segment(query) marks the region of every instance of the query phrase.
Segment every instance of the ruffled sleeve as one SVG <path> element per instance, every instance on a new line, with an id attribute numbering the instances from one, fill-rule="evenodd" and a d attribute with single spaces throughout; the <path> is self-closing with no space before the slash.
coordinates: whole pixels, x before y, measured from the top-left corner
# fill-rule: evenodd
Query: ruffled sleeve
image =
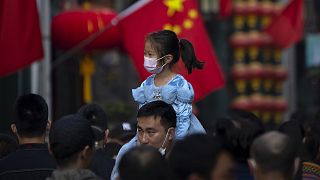
<path id="1" fill-rule="evenodd" d="M 132 95 L 135 101 L 139 103 L 139 104 L 143 104 L 146 103 L 146 99 L 144 91 L 144 87 L 146 83 L 146 81 L 144 81 L 141 85 L 141 86 L 135 89 L 132 89 Z"/>
<path id="2" fill-rule="evenodd" d="M 191 84 L 185 80 L 181 81 L 178 85 L 177 92 L 177 99 L 182 102 L 185 103 L 192 103 L 192 102 L 194 98 L 194 92 L 193 88 Z"/>
<path id="3" fill-rule="evenodd" d="M 152 80 L 154 75 L 151 75 L 140 85 L 141 86 L 135 89 L 132 89 L 132 94 L 134 99 L 138 104 L 139 102 L 139 107 L 140 107 L 150 101 L 148 98 L 150 99 L 151 94 L 152 90 L 152 89 L 149 88 L 152 86 Z"/>
<path id="4" fill-rule="evenodd" d="M 177 84 L 177 98 L 174 104 L 175 104 L 175 108 L 177 115 L 176 139 L 181 139 L 188 135 L 188 131 L 190 127 L 191 122 L 192 108 L 192 103 L 194 96 L 194 92 L 192 87 L 190 83 L 188 83 L 183 77 Z"/>

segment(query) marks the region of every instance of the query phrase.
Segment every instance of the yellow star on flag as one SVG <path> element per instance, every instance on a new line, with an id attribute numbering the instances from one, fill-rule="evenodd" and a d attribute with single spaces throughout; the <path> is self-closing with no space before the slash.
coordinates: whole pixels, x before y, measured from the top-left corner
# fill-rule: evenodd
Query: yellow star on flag
<path id="1" fill-rule="evenodd" d="M 168 7 L 167 15 L 170 17 L 171 17 L 177 12 L 182 12 L 183 10 L 183 1 L 185 0 L 164 0 L 164 4 Z"/>

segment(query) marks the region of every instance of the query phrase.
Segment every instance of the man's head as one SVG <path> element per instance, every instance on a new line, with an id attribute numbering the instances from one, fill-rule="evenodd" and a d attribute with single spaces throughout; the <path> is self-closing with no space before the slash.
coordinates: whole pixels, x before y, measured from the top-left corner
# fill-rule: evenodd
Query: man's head
<path id="1" fill-rule="evenodd" d="M 227 117 L 220 119 L 215 123 L 214 128 L 214 135 L 218 137 L 228 145 L 230 150 L 232 150 L 235 157 L 238 162 L 246 162 L 247 158 L 249 158 L 250 147 L 253 141 L 256 137 L 260 135 L 264 132 L 264 128 L 262 123 L 260 119 L 253 114 L 254 113 L 234 109 L 229 112 Z"/>
<path id="2" fill-rule="evenodd" d="M 117 143 L 120 145 L 122 145 L 130 141 L 136 134 L 136 122 L 133 123 L 129 122 L 122 122 L 118 124 L 117 124 L 112 128 L 110 130 L 108 136 L 108 143 L 112 142 Z"/>
<path id="3" fill-rule="evenodd" d="M 12 125 L 11 126 L 13 132 L 18 135 L 19 138 L 23 137 L 26 138 L 30 138 L 41 137 L 45 134 L 48 121 L 48 107 L 46 102 L 40 95 L 34 94 L 28 94 L 18 97 L 18 98 L 15 103 L 14 114 L 14 120 Z"/>
<path id="4" fill-rule="evenodd" d="M 53 155 L 57 163 L 60 168 L 86 168 L 89 164 L 91 160 L 93 153 L 94 135 L 90 126 L 89 122 L 81 116 L 77 115 L 67 115 L 54 122 L 50 130 L 49 139 L 50 151 Z"/>
<path id="5" fill-rule="evenodd" d="M 102 108 L 102 107 L 97 104 L 91 103 L 93 104 L 88 104 L 81 107 L 78 111 L 79 114 L 89 121 L 90 125 L 93 130 L 96 140 L 97 141 L 105 140 L 105 135 L 106 135 L 105 131 L 106 131 L 108 127 L 107 122 L 107 116 L 105 112 Z"/>
<path id="6" fill-rule="evenodd" d="M 121 180 L 151 180 L 149 179 L 158 180 L 164 180 L 168 179 L 167 164 L 164 158 L 155 148 L 148 146 L 138 146 L 132 149 L 131 149 L 124 155 L 120 161 L 119 166 L 119 174 Z"/>
<path id="7" fill-rule="evenodd" d="M 171 179 L 184 180 L 206 179 L 208 180 L 212 179 L 217 180 L 226 180 L 233 179 L 233 173 L 232 173 L 234 165 L 232 156 L 223 146 L 219 140 L 220 139 L 201 134 L 197 134 L 186 137 L 183 141 L 177 141 L 173 147 L 169 157 L 169 166 L 171 173 Z"/>
<path id="8" fill-rule="evenodd" d="M 281 175 L 285 179 L 292 179 L 295 170 L 295 166 L 298 166 L 297 149 L 294 143 L 287 135 L 274 131 L 266 133 L 255 139 L 252 145 L 251 150 L 251 157 L 248 161 L 249 166 L 254 172 L 254 176 L 262 176 L 266 175 L 270 173 L 277 173 Z"/>
<path id="9" fill-rule="evenodd" d="M 155 148 L 161 148 L 163 153 L 167 147 L 171 146 L 172 140 L 174 139 L 176 123 L 176 114 L 172 106 L 162 101 L 153 101 L 141 107 L 138 112 L 137 117 L 137 121 L 138 121 L 137 125 L 138 145 L 149 145 Z"/>

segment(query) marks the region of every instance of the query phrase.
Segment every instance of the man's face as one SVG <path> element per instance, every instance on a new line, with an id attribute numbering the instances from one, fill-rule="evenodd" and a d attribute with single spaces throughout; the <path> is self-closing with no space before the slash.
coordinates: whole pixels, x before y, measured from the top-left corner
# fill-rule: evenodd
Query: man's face
<path id="1" fill-rule="evenodd" d="M 172 131 L 168 132 L 167 139 L 165 140 L 167 132 L 164 127 L 160 124 L 161 117 L 157 116 L 158 117 L 151 116 L 147 116 L 149 117 L 140 117 L 138 118 L 137 129 L 138 141 L 138 145 L 147 145 L 151 146 L 155 148 L 160 148 L 164 142 L 164 148 L 166 148 L 168 144 L 169 140 L 173 139 L 172 138 L 171 132 Z"/>

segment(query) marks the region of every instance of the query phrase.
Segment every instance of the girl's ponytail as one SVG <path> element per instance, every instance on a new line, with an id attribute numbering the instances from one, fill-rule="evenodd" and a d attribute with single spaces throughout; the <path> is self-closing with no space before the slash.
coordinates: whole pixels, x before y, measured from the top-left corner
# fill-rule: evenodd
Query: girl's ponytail
<path id="1" fill-rule="evenodd" d="M 179 41 L 180 49 L 181 56 L 186 68 L 187 68 L 189 74 L 193 73 L 192 72 L 192 69 L 195 68 L 199 69 L 203 69 L 204 63 L 205 62 L 201 62 L 196 58 L 193 46 L 188 40 L 184 39 L 180 39 Z"/>

